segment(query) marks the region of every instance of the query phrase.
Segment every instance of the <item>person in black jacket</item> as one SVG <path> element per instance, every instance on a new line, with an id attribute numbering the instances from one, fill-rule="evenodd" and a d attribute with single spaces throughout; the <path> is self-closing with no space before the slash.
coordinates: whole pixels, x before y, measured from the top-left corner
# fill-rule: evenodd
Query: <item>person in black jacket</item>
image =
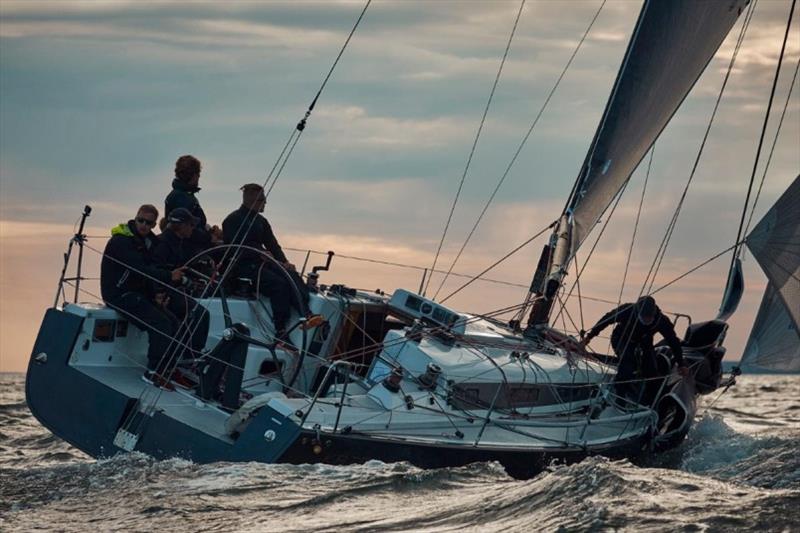
<path id="1" fill-rule="evenodd" d="M 156 264 L 163 268 L 172 270 L 184 267 L 203 250 L 191 240 L 193 230 L 198 221 L 186 208 L 175 208 L 166 218 L 168 224 L 159 237 L 159 241 L 153 252 L 153 257 Z M 189 339 L 189 345 L 196 353 L 203 349 L 207 340 L 209 325 L 209 314 L 207 310 L 187 294 L 191 289 L 192 284 L 186 273 L 178 283 L 181 290 L 168 295 L 165 305 L 168 310 L 180 319 L 182 327 L 176 336 L 180 339 Z"/>
<path id="2" fill-rule="evenodd" d="M 147 204 L 140 207 L 134 219 L 114 227 L 111 231 L 112 236 L 106 245 L 101 264 L 101 295 L 105 302 L 148 333 L 149 345 L 147 355 L 149 370 L 161 377 L 168 360 L 168 352 L 177 327 L 175 319 L 160 303 L 156 303 L 159 294 L 163 294 L 170 283 L 180 281 L 183 276 L 183 268 L 169 270 L 157 267 L 152 255 L 159 239 L 151 231 L 158 221 L 158 211 L 154 206 Z"/>
<path id="3" fill-rule="evenodd" d="M 689 373 L 684 363 L 681 343 L 676 334 L 672 323 L 660 310 L 651 296 L 643 296 L 634 303 L 626 303 L 612 310 L 602 317 L 586 335 L 583 340 L 584 347 L 603 330 L 612 324 L 616 324 L 611 336 L 611 345 L 619 360 L 616 379 L 618 395 L 642 399 L 648 404 L 659 384 L 654 380 L 648 380 L 643 387 L 631 380 L 653 378 L 664 374 L 659 369 L 653 343 L 654 334 L 659 333 L 664 339 L 671 350 L 673 363 L 677 364 L 679 373 L 684 376 Z"/>
<path id="4" fill-rule="evenodd" d="M 212 227 L 208 225 L 206 216 L 195 195 L 200 191 L 199 182 L 202 166 L 198 159 L 190 155 L 183 155 L 177 159 L 174 172 L 176 177 L 172 182 L 172 190 L 165 199 L 165 221 L 174 209 L 181 208 L 187 209 L 198 220 L 191 237 L 192 242 L 201 247 L 208 247 L 212 244 L 221 243 L 222 237 L 221 230 L 216 226 Z"/>
<path id="5" fill-rule="evenodd" d="M 271 261 L 265 260 L 261 254 L 246 249 L 238 250 L 238 257 L 234 272 L 237 277 L 249 279 L 258 284 L 259 293 L 269 298 L 273 313 L 273 320 L 278 338 L 283 340 L 292 307 L 296 308 L 301 314 L 306 314 L 309 297 L 308 288 L 297 273 L 295 267 L 287 258 L 277 240 L 269 223 L 262 214 L 266 202 L 263 187 L 257 184 L 246 184 L 241 189 L 243 193 L 243 203 L 241 207 L 227 216 L 222 225 L 225 244 L 238 244 L 264 251 L 281 264 L 285 272 Z M 291 278 L 291 283 L 286 274 Z"/>

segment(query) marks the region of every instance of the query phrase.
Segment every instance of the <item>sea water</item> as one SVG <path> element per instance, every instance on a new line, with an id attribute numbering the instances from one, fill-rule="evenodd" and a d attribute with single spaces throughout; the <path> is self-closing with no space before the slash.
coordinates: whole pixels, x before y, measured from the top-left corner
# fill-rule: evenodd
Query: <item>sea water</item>
<path id="1" fill-rule="evenodd" d="M 269 465 L 254 463 L 220 463 L 201 465 L 178 459 L 158 461 L 137 453 L 94 461 L 58 439 L 37 423 L 25 406 L 23 374 L 0 374 L 0 531 L 108 531 L 117 530 L 160 531 L 310 531 L 376 530 L 483 531 L 584 530 L 713 531 L 751 529 L 761 531 L 800 531 L 800 376 L 741 376 L 738 384 L 716 400 L 718 392 L 701 399 L 699 420 L 682 446 L 640 465 L 594 457 L 569 466 L 555 464 L 532 480 L 520 481 L 509 478 L 498 463 L 479 463 L 459 468 L 422 470 L 405 463 L 387 464 L 376 461 L 354 466 L 299 465 Z"/>

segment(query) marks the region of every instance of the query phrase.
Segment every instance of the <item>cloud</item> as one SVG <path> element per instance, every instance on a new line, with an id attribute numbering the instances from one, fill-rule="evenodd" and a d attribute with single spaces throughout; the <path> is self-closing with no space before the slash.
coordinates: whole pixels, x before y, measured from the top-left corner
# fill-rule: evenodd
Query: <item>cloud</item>
<path id="1" fill-rule="evenodd" d="M 362 107 L 353 105 L 349 106 L 328 105 L 320 109 L 315 115 L 323 134 L 314 141 L 336 149 L 346 145 L 350 147 L 385 149 L 407 149 L 432 150 L 457 142 L 463 142 L 473 133 L 469 131 L 474 125 L 468 124 L 466 118 L 438 117 L 422 119 L 412 119 L 381 115 L 371 115 Z"/>
<path id="2" fill-rule="evenodd" d="M 60 224 L 37 222 L 31 222 L 7 220 L 0 220 L 0 238 L 7 239 L 21 239 L 26 240 L 35 237 L 52 236 L 56 235 L 67 236 L 74 232 L 72 227 L 64 224 Z"/>

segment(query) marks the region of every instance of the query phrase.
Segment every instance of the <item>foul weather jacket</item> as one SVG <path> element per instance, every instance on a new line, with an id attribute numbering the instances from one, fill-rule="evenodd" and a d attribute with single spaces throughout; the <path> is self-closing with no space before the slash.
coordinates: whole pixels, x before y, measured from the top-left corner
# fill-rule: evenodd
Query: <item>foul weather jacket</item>
<path id="1" fill-rule="evenodd" d="M 120 224 L 111 230 L 112 237 L 107 242 L 101 264 L 101 294 L 104 301 L 112 301 L 129 292 L 135 292 L 151 297 L 159 284 L 152 279 L 168 284 L 171 282 L 171 272 L 156 266 L 152 256 L 153 251 L 158 242 L 158 238 L 151 232 L 144 238 L 137 234 L 134 221 L 130 220 L 127 224 Z"/>
<path id="2" fill-rule="evenodd" d="M 674 361 L 679 365 L 683 365 L 683 358 L 681 342 L 677 336 L 670 320 L 656 307 L 656 317 L 650 325 L 645 325 L 638 320 L 638 313 L 635 304 L 629 303 L 612 310 L 602 317 L 592 329 L 586 335 L 587 340 L 595 337 L 608 326 L 616 324 L 611 337 L 611 342 L 615 352 L 619 355 L 634 347 L 639 346 L 646 351 L 653 351 L 653 335 L 658 332 L 665 340 L 672 352 Z"/>
<path id="3" fill-rule="evenodd" d="M 267 251 L 279 262 L 284 263 L 288 261 L 272 230 L 271 226 L 265 217 L 260 214 L 249 209 L 243 205 L 237 210 L 227 216 L 222 225 L 224 241 L 227 244 L 239 244 Z M 260 263 L 261 259 L 255 252 L 243 250 L 241 255 L 240 265 L 251 263 Z"/>
<path id="4" fill-rule="evenodd" d="M 211 240 L 211 234 L 206 230 L 207 222 L 207 218 L 195 194 L 202 190 L 198 187 L 189 185 L 175 178 L 172 183 L 172 190 L 167 196 L 165 200 L 165 217 L 168 217 L 171 211 L 178 208 L 186 208 L 198 221 L 191 237 L 192 241 L 199 246 L 209 247 Z"/>
<path id="5" fill-rule="evenodd" d="M 200 247 L 189 238 L 185 239 L 181 239 L 172 229 L 166 228 L 159 236 L 159 241 L 155 247 L 153 253 L 153 257 L 155 261 L 159 266 L 172 270 L 183 266 L 191 259 L 192 259 L 206 247 Z"/>

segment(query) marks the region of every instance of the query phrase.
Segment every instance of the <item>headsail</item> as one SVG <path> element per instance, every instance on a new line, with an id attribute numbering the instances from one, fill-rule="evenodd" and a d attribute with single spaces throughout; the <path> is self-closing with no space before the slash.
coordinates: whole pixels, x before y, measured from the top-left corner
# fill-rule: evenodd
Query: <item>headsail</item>
<path id="1" fill-rule="evenodd" d="M 655 141 L 698 79 L 737 19 L 749 0 L 722 0 L 708 1 L 686 0 L 646 0 L 599 127 L 596 133 L 568 204 L 568 208 L 574 215 L 572 251 L 577 249 Z"/>
<path id="2" fill-rule="evenodd" d="M 744 278 L 741 260 L 737 256 L 734 261 L 730 270 L 723 299 L 718 313 L 717 320 L 727 321 L 731 317 L 738 307 L 744 292 Z"/>
<path id="3" fill-rule="evenodd" d="M 768 278 L 769 282 L 742 359 L 742 364 L 749 364 L 769 369 L 787 371 L 800 371 L 800 207 L 800 177 L 799 175 L 748 236 L 746 243 Z"/>
<path id="4" fill-rule="evenodd" d="M 765 369 L 790 372 L 800 371 L 800 334 L 786 307 L 774 286 L 770 283 L 767 287 L 752 330 L 741 360 L 741 366 L 754 366 Z"/>

